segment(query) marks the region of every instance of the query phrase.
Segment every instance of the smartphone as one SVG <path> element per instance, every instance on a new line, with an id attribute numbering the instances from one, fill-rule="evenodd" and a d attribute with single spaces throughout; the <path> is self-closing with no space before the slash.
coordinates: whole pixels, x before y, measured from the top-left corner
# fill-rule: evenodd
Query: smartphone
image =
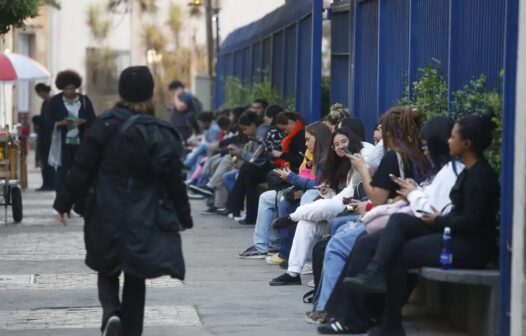
<path id="1" fill-rule="evenodd" d="M 417 209 L 416 212 L 418 213 L 425 214 L 429 214 L 429 212 L 419 209 Z"/>
<path id="2" fill-rule="evenodd" d="M 347 147 L 346 147 L 342 150 L 344 150 L 345 154 L 350 154 L 348 155 L 352 154 L 349 148 Z"/>
<path id="3" fill-rule="evenodd" d="M 390 179 L 394 181 L 394 179 L 395 181 L 398 177 L 393 174 L 389 174 Z"/>
<path id="4" fill-rule="evenodd" d="M 347 197 L 343 197 L 342 200 L 343 204 L 350 204 L 353 199 L 352 197 L 346 198 Z"/>

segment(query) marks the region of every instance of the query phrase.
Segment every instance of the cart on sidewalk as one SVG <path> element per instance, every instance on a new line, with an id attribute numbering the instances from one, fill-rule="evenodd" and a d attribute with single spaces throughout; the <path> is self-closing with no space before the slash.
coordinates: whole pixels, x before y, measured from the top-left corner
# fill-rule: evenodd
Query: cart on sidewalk
<path id="1" fill-rule="evenodd" d="M 8 208 L 11 205 L 13 219 L 15 223 L 19 223 L 23 217 L 22 190 L 18 178 L 18 168 L 20 165 L 20 145 L 11 136 L 8 129 L 0 129 L 0 187 L 2 191 L 0 194 L 0 206 L 4 206 L 4 211 L 5 223 L 7 226 Z"/>

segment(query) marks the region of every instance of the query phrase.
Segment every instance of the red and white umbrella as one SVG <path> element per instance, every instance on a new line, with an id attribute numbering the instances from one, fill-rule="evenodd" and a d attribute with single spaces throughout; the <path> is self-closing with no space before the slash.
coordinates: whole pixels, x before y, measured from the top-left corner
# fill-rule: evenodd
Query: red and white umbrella
<path id="1" fill-rule="evenodd" d="M 4 81 L 27 80 L 40 80 L 50 78 L 50 72 L 43 66 L 34 60 L 24 55 L 7 52 L 5 53 L 0 53 L 0 82 Z"/>

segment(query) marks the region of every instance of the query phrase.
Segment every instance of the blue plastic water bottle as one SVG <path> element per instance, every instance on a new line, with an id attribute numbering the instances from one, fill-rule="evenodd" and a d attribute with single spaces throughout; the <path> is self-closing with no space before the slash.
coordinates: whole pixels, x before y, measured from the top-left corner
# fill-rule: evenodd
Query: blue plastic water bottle
<path id="1" fill-rule="evenodd" d="M 440 260 L 439 260 L 442 269 L 446 270 L 451 268 L 453 260 L 453 257 L 451 243 L 451 230 L 449 227 L 445 227 L 444 230 L 442 238 L 442 251 L 440 255 Z"/>

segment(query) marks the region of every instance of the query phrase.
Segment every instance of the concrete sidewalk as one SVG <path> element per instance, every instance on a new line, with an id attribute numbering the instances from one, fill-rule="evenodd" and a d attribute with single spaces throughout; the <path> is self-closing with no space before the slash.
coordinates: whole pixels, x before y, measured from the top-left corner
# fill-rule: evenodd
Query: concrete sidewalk
<path id="1" fill-rule="evenodd" d="M 276 336 L 317 335 L 315 327 L 304 322 L 304 313 L 312 308 L 302 302 L 302 295 L 311 288 L 305 286 L 270 287 L 267 282 L 283 272 L 278 266 L 267 266 L 263 260 L 245 260 L 237 258 L 237 253 L 250 246 L 253 227 L 241 225 L 223 216 L 202 216 L 198 213 L 205 207 L 203 201 L 192 201 L 195 224 L 195 228 L 182 234 L 187 268 L 187 278 L 184 283 L 164 278 L 148 282 L 145 336 L 202 335 L 271 335 Z M 56 225 L 51 208 L 54 193 L 40 193 L 28 191 L 23 194 L 26 216 L 20 225 L 0 223 L 0 336 L 25 335 L 30 336 L 99 335 L 98 328 L 100 312 L 95 285 L 95 274 L 83 264 L 84 250 L 81 219 L 72 219 L 67 227 Z M 423 322 L 423 318 L 412 316 L 406 325 L 410 335 L 461 335 L 449 332 L 443 325 Z M 30 176 L 31 190 L 38 186 L 39 178 L 35 170 Z M 304 277 L 305 284 L 312 277 Z"/>

